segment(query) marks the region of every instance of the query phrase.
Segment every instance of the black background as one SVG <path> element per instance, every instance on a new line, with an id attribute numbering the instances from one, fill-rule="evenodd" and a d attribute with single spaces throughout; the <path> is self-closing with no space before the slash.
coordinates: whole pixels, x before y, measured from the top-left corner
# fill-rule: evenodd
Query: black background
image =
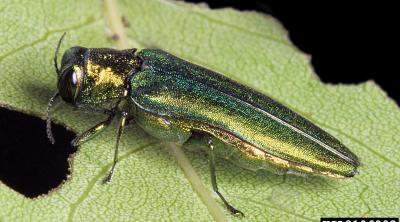
<path id="1" fill-rule="evenodd" d="M 347 2 L 333 1 L 265 1 L 257 0 L 235 1 L 222 0 L 218 1 L 207 1 L 211 8 L 232 7 L 242 10 L 255 10 L 273 15 L 286 27 L 294 44 L 303 51 L 312 56 L 312 63 L 321 80 L 328 83 L 359 83 L 368 80 L 375 80 L 399 105 L 400 97 L 398 88 L 399 80 L 399 71 L 395 68 L 398 63 L 397 40 L 394 35 L 398 26 L 394 11 L 398 8 L 393 5 L 387 5 L 383 2 L 377 2 L 371 3 L 351 1 Z M 57 187 L 66 177 L 68 170 L 67 156 L 77 150 L 69 146 L 69 142 L 75 136 L 71 133 L 63 132 L 63 127 L 55 127 L 55 132 L 58 142 L 56 146 L 51 146 L 46 137 L 44 121 L 19 113 L 0 109 L 0 178 L 2 182 L 29 197 L 47 193 L 51 189 Z"/>
<path id="2" fill-rule="evenodd" d="M 394 68 L 399 62 L 400 57 L 397 50 L 399 38 L 395 38 L 395 30 L 399 29 L 399 16 L 395 16 L 395 11 L 398 7 L 382 1 L 286 1 L 239 0 L 233 1 L 228 0 L 206 1 L 188 0 L 192 2 L 207 2 L 211 8 L 233 7 L 242 10 L 255 10 L 269 14 L 278 19 L 287 29 L 293 43 L 304 52 L 312 56 L 312 63 L 316 72 L 324 83 L 359 83 L 369 80 L 373 80 L 387 92 L 390 97 L 396 100 L 400 105 L 400 96 L 398 88 L 400 71 Z"/>

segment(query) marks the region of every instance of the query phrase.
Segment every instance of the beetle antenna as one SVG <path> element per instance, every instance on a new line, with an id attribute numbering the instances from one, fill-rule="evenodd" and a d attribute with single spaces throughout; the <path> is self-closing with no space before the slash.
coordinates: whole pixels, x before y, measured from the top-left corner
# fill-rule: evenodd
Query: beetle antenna
<path id="1" fill-rule="evenodd" d="M 61 43 L 63 39 L 66 34 L 66 32 L 64 32 L 60 39 L 59 39 L 55 53 L 54 58 L 54 63 L 57 74 L 61 73 L 60 72 L 59 68 L 58 67 L 57 61 L 57 57 Z"/>
<path id="2" fill-rule="evenodd" d="M 47 106 L 46 111 L 46 130 L 47 136 L 49 140 L 52 144 L 55 144 L 55 140 L 51 129 L 51 119 L 50 112 L 55 100 L 59 97 L 59 92 L 56 92 L 50 99 Z M 54 59 L 54 64 L 56 71 L 59 76 L 60 72 L 58 65 L 57 60 L 58 53 L 63 39 L 66 34 L 66 32 L 64 32 L 60 38 L 57 45 L 55 52 Z"/>
<path id="3" fill-rule="evenodd" d="M 55 99 L 57 99 L 59 97 L 59 93 L 57 92 L 51 97 L 48 103 L 46 111 L 46 130 L 47 136 L 49 140 L 52 144 L 55 144 L 55 140 L 53 134 L 52 135 L 51 124 L 51 118 L 50 113 L 52 105 L 53 106 Z"/>

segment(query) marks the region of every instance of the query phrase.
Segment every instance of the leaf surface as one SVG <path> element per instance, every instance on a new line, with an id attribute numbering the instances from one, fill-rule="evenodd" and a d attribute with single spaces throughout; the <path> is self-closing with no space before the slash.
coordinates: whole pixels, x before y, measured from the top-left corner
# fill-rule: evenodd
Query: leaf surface
<path id="1" fill-rule="evenodd" d="M 84 144 L 72 158 L 72 174 L 64 184 L 48 194 L 30 200 L 0 182 L 0 221 L 166 221 L 225 221 L 319 221 L 320 217 L 348 216 L 353 217 L 398 216 L 400 197 L 400 114 L 399 107 L 372 81 L 357 85 L 334 85 L 322 83 L 313 71 L 309 57 L 298 50 L 288 39 L 287 32 L 275 18 L 254 12 L 241 12 L 231 9 L 212 10 L 204 6 L 163 0 L 133 1 L 82 1 L 76 4 L 63 1 L 4 1 L 0 3 L 1 22 L 0 55 L 0 102 L 1 106 L 44 118 L 47 101 L 56 89 L 56 76 L 52 62 L 56 44 L 63 32 L 68 32 L 60 51 L 75 45 L 90 47 L 132 47 L 139 48 L 157 47 L 197 64 L 207 67 L 254 88 L 286 105 L 337 137 L 361 158 L 363 165 L 359 168 L 360 174 L 349 180 L 339 181 L 313 177 L 304 178 L 290 175 L 280 176 L 264 172 L 250 172 L 225 161 L 219 161 L 217 165 L 218 184 L 222 192 L 231 203 L 247 215 L 242 219 L 233 217 L 224 208 L 220 200 L 210 192 L 211 186 L 207 159 L 204 155 L 188 152 L 182 153 L 179 149 L 151 138 L 135 125 L 130 125 L 123 136 L 119 164 L 111 184 L 102 186 L 101 182 L 111 165 L 114 145 L 116 124 L 108 128 L 102 135 Z M 59 106 L 54 114 L 55 120 L 78 132 L 82 132 L 102 120 L 104 116 L 81 112 L 72 112 L 72 108 L 64 104 Z M 118 34 L 118 40 L 114 41 L 107 37 L 109 33 Z M 124 17 L 126 28 L 121 21 L 120 16 Z"/>

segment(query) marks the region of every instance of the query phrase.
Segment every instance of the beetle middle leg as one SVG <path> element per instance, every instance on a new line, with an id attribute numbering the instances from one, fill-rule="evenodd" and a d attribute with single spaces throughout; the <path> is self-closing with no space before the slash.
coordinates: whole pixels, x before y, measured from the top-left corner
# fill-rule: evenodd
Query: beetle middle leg
<path id="1" fill-rule="evenodd" d="M 122 112 L 122 116 L 119 123 L 119 127 L 117 133 L 116 144 L 114 154 L 113 164 L 107 176 L 104 180 L 103 182 L 106 183 L 110 182 L 114 173 L 115 168 L 118 161 L 118 157 L 119 143 L 121 136 L 126 125 L 127 120 L 128 112 L 124 111 Z"/>

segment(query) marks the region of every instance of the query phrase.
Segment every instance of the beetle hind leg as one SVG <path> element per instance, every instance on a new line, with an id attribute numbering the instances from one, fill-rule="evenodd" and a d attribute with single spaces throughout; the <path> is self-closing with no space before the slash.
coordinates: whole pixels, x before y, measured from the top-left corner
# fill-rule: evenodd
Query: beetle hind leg
<path id="1" fill-rule="evenodd" d="M 214 146 L 213 142 L 211 138 L 210 137 L 208 141 L 209 155 L 209 162 L 211 178 L 212 186 L 214 191 L 220 198 L 223 202 L 227 208 L 232 214 L 236 216 L 240 216 L 244 217 L 244 213 L 238 210 L 230 204 L 228 202 L 220 192 L 219 192 L 216 179 L 215 164 L 215 159 Z"/>

